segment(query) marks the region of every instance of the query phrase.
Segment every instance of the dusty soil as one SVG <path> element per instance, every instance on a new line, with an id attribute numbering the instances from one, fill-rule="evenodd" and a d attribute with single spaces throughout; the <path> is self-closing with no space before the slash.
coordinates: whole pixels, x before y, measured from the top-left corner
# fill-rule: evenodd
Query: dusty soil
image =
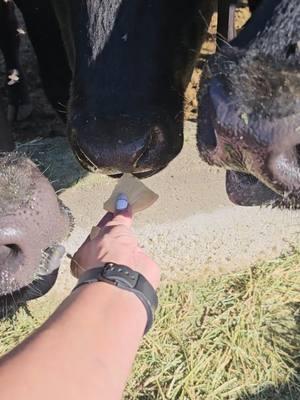
<path id="1" fill-rule="evenodd" d="M 146 181 L 160 196 L 160 200 L 149 210 L 137 216 L 135 227 L 143 245 L 147 250 L 162 265 L 164 278 L 171 279 L 184 275 L 222 273 L 243 268 L 259 260 L 276 257 L 283 251 L 287 251 L 300 244 L 299 228 L 300 214 L 267 209 L 235 207 L 228 201 L 224 186 L 224 171 L 212 168 L 201 162 L 196 150 L 195 135 L 195 124 L 187 121 L 185 132 L 185 145 L 181 155 L 175 159 L 165 171 Z M 72 211 L 76 219 L 76 228 L 65 244 L 68 252 L 73 252 L 101 216 L 103 202 L 109 195 L 115 184 L 114 180 L 95 174 L 88 174 L 82 169 L 74 158 L 64 134 L 64 127 L 46 101 L 37 72 L 36 61 L 29 42 L 24 40 L 22 46 L 22 53 L 34 109 L 32 117 L 26 121 L 13 124 L 13 131 L 21 149 L 27 152 L 38 161 L 65 203 Z M 197 106 L 196 93 L 202 65 L 208 54 L 213 53 L 216 19 L 214 15 L 207 39 L 202 48 L 194 74 L 186 93 L 186 120 L 195 121 Z M 64 260 L 59 282 L 55 290 L 69 289 L 72 282 L 68 269 L 68 261 Z M 239 9 L 237 13 L 238 28 L 249 16 L 247 9 Z M 0 59 L 0 94 L 5 96 L 3 60 Z"/>
<path id="2" fill-rule="evenodd" d="M 198 155 L 195 140 L 195 123 L 186 122 L 185 131 L 187 138 L 182 152 L 164 171 L 146 180 L 145 183 L 159 194 L 160 198 L 152 207 L 136 216 L 134 226 L 141 243 L 149 254 L 162 266 L 163 281 L 190 277 L 216 275 L 243 269 L 257 262 L 271 259 L 300 246 L 300 212 L 286 211 L 255 207 L 249 208 L 235 206 L 228 201 L 224 185 L 224 171 L 210 167 L 201 161 Z M 96 174 L 88 174 L 76 184 L 61 192 L 60 197 L 71 210 L 75 218 L 76 226 L 70 237 L 65 243 L 66 250 L 72 254 L 89 233 L 92 226 L 96 224 L 103 214 L 102 206 L 116 184 L 115 180 Z M 70 179 L 70 173 L 77 164 L 73 157 L 65 138 L 52 139 L 53 143 L 51 152 L 47 154 L 50 161 L 59 148 L 64 150 L 65 158 L 56 159 L 55 168 L 49 160 L 49 165 L 53 167 L 53 171 L 65 171 L 54 176 L 58 188 L 64 184 L 66 176 Z M 66 258 L 63 263 L 59 280 L 55 290 L 58 295 L 66 290 L 68 291 L 74 283 L 68 271 L 69 262 Z M 44 161 L 47 144 L 42 141 L 36 144 L 36 154 Z M 66 159 L 68 163 L 68 172 L 65 167 Z M 76 178 L 73 171 L 71 177 Z"/>

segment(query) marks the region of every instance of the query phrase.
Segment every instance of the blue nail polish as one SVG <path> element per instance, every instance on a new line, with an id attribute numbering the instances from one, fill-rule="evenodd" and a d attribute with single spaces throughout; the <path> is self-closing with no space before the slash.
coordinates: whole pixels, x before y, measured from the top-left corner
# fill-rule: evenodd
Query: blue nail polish
<path id="1" fill-rule="evenodd" d="M 128 205 L 128 199 L 126 195 L 121 193 L 121 194 L 118 195 L 116 202 L 116 210 L 119 211 L 123 211 L 123 210 L 127 209 Z"/>

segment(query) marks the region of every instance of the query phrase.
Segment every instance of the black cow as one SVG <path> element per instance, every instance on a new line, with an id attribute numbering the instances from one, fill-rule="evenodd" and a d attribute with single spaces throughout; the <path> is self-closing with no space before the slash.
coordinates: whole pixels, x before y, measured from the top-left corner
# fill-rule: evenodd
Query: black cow
<path id="1" fill-rule="evenodd" d="M 75 153 L 83 165 L 92 171 L 97 170 L 112 175 L 122 172 L 132 172 L 141 177 L 149 176 L 165 167 L 181 151 L 183 140 L 183 102 L 184 92 L 190 78 L 199 48 L 202 42 L 216 2 L 211 0 L 194 0 L 186 4 L 182 1 L 152 0 L 135 1 L 121 0 L 87 1 L 55 0 L 15 0 L 23 14 L 29 35 L 38 57 L 42 80 L 49 100 L 64 119 L 67 115 L 69 137 Z M 223 20 L 222 35 L 226 36 L 233 24 L 232 17 L 227 20 L 226 3 L 236 3 L 236 0 L 227 0 L 219 4 Z M 70 82 L 71 86 L 69 106 L 66 114 Z M 253 4 L 260 0 L 250 0 Z"/>
<path id="2" fill-rule="evenodd" d="M 14 143 L 12 134 L 5 115 L 0 103 L 0 152 L 9 152 L 14 150 Z"/>
<path id="3" fill-rule="evenodd" d="M 243 205 L 251 205 L 274 202 L 281 205 L 298 207 L 300 203 L 300 39 L 300 4 L 298 0 L 264 0 L 255 12 L 252 18 L 235 40 L 210 59 L 204 73 L 199 95 L 198 145 L 202 158 L 209 163 L 227 168 L 227 192 L 233 202 Z"/>
<path id="4" fill-rule="evenodd" d="M 36 52 L 46 92 L 52 104 L 64 112 L 68 99 L 71 76 L 68 64 L 72 72 L 72 79 L 67 119 L 69 137 L 75 153 L 83 165 L 90 170 L 97 170 L 112 175 L 122 172 L 132 172 L 141 177 L 148 176 L 162 169 L 180 152 L 183 142 L 183 112 L 184 92 L 189 80 L 202 42 L 215 7 L 215 0 L 193 0 L 189 2 L 160 0 L 109 0 L 97 1 L 87 0 L 15 0 L 23 14 L 28 33 Z M 57 24 L 57 19 L 60 25 L 64 47 Z M 68 57 L 67 64 L 64 46 Z"/>
<path id="5" fill-rule="evenodd" d="M 7 85 L 8 91 L 8 98 L 9 102 L 8 107 L 8 119 L 9 121 L 26 119 L 31 114 L 32 110 L 32 106 L 29 97 L 24 74 L 19 59 L 19 53 L 20 37 L 24 32 L 18 23 L 15 13 L 15 7 L 12 0 L 0 0 L 0 49 L 2 50 L 6 64 Z"/>
<path id="6" fill-rule="evenodd" d="M 17 69 L 22 71 L 20 65 L 18 57 L 19 37 L 19 30 L 14 8 L 14 3 L 18 6 L 24 17 L 26 26 L 26 30 L 32 42 L 38 61 L 40 69 L 40 73 L 45 92 L 51 104 L 63 120 L 66 120 L 66 106 L 68 101 L 71 78 L 71 74 L 58 23 L 50 0 L 41 1 L 35 0 L 26 1 L 18 0 L 13 2 L 11 1 L 0 0 L 0 16 L 1 20 L 0 31 L 0 47 L 3 52 L 8 69 Z M 22 103 L 23 93 L 16 93 L 13 100 L 14 103 L 18 102 Z M 18 85 L 12 85 L 12 88 L 18 90 Z M 19 82 L 25 85 L 24 79 L 20 79 Z"/>

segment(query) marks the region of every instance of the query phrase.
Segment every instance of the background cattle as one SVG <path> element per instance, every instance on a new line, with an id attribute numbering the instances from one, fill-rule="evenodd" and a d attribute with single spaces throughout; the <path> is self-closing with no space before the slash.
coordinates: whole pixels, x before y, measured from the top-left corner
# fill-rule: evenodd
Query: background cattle
<path id="1" fill-rule="evenodd" d="M 14 150 L 14 143 L 12 134 L 5 115 L 0 103 L 0 152 L 8 152 Z"/>
<path id="2" fill-rule="evenodd" d="M 227 193 L 233 202 L 243 205 L 251 205 L 269 202 L 298 208 L 300 201 L 300 155 L 299 151 L 300 135 L 299 130 L 300 120 L 300 3 L 296 0 L 265 0 L 257 9 L 252 18 L 235 40 L 210 59 L 204 73 L 199 94 L 198 142 L 200 154 L 204 160 L 211 164 L 227 168 Z"/>
<path id="3" fill-rule="evenodd" d="M 8 119 L 9 121 L 26 119 L 31 114 L 32 106 L 30 101 L 24 74 L 19 58 L 20 36 L 25 33 L 19 25 L 15 13 L 15 6 L 12 0 L 0 0 L 0 48 L 3 53 L 6 64 L 6 74 L 8 94 Z"/>

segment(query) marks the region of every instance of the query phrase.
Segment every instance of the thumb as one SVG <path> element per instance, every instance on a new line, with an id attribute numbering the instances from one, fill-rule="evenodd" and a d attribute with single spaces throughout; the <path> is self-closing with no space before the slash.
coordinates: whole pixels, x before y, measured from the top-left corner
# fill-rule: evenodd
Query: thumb
<path id="1" fill-rule="evenodd" d="M 116 200 L 115 213 L 113 219 L 106 225 L 123 225 L 129 227 L 131 227 L 133 220 L 132 208 L 130 206 L 128 201 L 128 197 L 124 194 L 122 193 L 120 194 L 119 194 Z"/>
<path id="2" fill-rule="evenodd" d="M 107 226 L 123 225 L 130 228 L 132 226 L 133 220 L 133 216 L 131 207 L 129 206 L 126 210 L 122 211 L 117 211 L 111 222 L 108 223 Z"/>

